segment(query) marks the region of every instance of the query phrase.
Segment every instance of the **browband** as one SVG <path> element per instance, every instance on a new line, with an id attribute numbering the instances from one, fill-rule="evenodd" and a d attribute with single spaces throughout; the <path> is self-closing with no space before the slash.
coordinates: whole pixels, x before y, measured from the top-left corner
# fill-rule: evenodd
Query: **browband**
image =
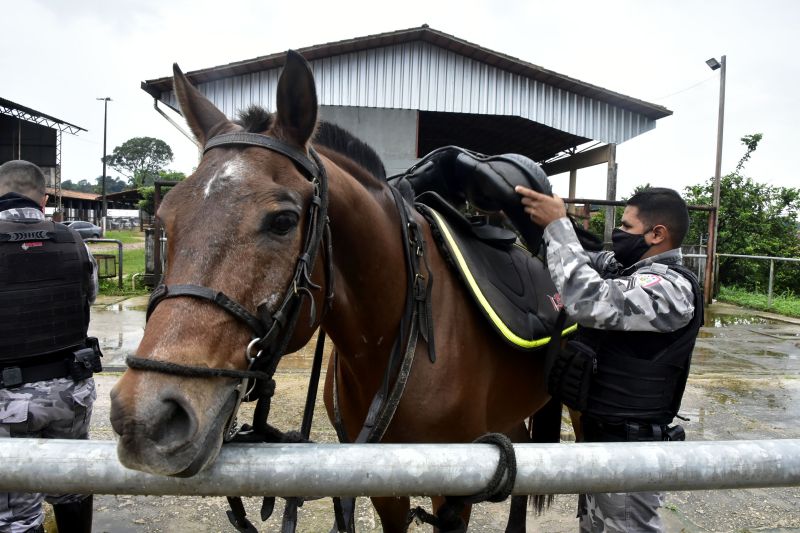
<path id="1" fill-rule="evenodd" d="M 204 154 L 212 148 L 223 145 L 247 145 L 263 147 L 282 154 L 286 156 L 303 168 L 309 177 L 317 176 L 320 172 L 319 169 L 303 151 L 294 148 L 283 142 L 261 134 L 242 132 L 235 132 L 218 135 L 209 140 L 204 147 Z"/>

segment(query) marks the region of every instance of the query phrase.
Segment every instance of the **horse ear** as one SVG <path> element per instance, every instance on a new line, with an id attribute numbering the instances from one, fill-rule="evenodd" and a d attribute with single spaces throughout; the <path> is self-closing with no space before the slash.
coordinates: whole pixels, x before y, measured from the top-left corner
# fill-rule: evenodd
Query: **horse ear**
<path id="1" fill-rule="evenodd" d="M 180 105 L 180 109 L 190 128 L 201 145 L 205 145 L 208 140 L 219 133 L 231 124 L 225 115 L 220 111 L 190 83 L 177 64 L 173 63 L 173 70 L 174 75 L 173 84 L 176 96 Z"/>
<path id="2" fill-rule="evenodd" d="M 293 50 L 288 50 L 286 58 L 286 62 L 278 83 L 277 92 L 277 110 L 275 124 L 276 133 L 300 147 L 304 147 L 312 135 L 316 126 L 318 106 L 315 83 L 311 67 L 301 55 Z"/>

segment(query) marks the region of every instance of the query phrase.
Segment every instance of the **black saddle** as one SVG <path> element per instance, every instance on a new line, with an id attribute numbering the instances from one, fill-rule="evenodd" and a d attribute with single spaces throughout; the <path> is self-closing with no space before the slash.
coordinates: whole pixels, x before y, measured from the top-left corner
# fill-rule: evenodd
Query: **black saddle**
<path id="1" fill-rule="evenodd" d="M 560 297 L 551 279 L 545 263 L 540 255 L 534 256 L 523 246 L 518 243 L 516 234 L 510 230 L 488 224 L 484 216 L 469 220 L 435 192 L 429 191 L 417 197 L 416 208 L 424 215 L 431 225 L 433 235 L 445 258 L 457 272 L 479 308 L 499 335 L 507 342 L 518 349 L 533 350 L 546 345 L 553 331 L 561 305 Z M 574 331 L 575 325 L 569 325 L 562 330 L 562 335 Z"/>
<path id="2" fill-rule="evenodd" d="M 543 229 L 535 225 L 525 212 L 514 186 L 522 185 L 544 194 L 553 195 L 547 176 L 535 162 L 519 154 L 487 156 L 453 146 L 447 146 L 433 151 L 403 174 L 389 178 L 389 183 L 399 189 L 427 219 L 443 255 L 455 269 L 479 308 L 502 338 L 516 348 L 530 350 L 546 345 L 554 329 L 561 306 L 560 297 L 547 270 L 542 243 Z M 515 232 L 500 225 L 488 223 L 489 216 L 466 218 L 461 212 L 468 202 L 480 211 L 491 213 L 503 212 L 512 223 L 527 247 L 520 244 Z M 562 335 L 575 330 L 576 325 L 568 323 L 562 331 Z"/>
<path id="3" fill-rule="evenodd" d="M 528 248 L 536 253 L 540 248 L 543 230 L 531 222 L 520 201 L 520 197 L 514 190 L 515 185 L 522 185 L 544 194 L 552 195 L 552 189 L 546 174 L 535 162 L 519 154 L 507 154 L 487 156 L 454 146 L 447 146 L 435 150 L 423 158 L 403 174 L 389 179 L 389 183 L 397 187 L 408 196 L 414 197 L 426 191 L 434 192 L 458 209 L 468 202 L 479 210 L 490 213 L 503 212 L 514 225 Z"/>

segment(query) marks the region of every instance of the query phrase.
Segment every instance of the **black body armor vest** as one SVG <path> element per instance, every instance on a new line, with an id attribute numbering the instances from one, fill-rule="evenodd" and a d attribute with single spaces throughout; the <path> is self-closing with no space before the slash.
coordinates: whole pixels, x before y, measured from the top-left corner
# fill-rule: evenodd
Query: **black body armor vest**
<path id="1" fill-rule="evenodd" d="M 61 224 L 40 220 L 0 220 L 0 364 L 16 363 L 82 345 L 86 339 L 90 308 L 88 298 L 91 280 L 92 265 L 86 248 L 79 235 Z"/>
<path id="2" fill-rule="evenodd" d="M 609 422 L 631 420 L 659 424 L 669 424 L 678 412 L 688 377 L 691 357 L 698 330 L 702 326 L 704 313 L 703 294 L 696 277 L 689 269 L 679 265 L 670 265 L 669 268 L 681 274 L 691 282 L 694 294 L 694 315 L 688 324 L 675 332 L 662 333 L 600 330 L 591 328 L 579 328 L 578 339 L 596 351 L 596 372 L 592 378 L 585 414 Z"/>

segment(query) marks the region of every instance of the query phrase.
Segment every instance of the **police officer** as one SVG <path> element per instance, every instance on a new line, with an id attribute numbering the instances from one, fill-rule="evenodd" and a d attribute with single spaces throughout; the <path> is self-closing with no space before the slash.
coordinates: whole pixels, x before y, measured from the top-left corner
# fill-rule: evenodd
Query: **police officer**
<path id="1" fill-rule="evenodd" d="M 553 395 L 569 397 L 564 403 L 571 406 L 579 405 L 582 412 L 576 431 L 585 442 L 684 440 L 681 426 L 670 426 L 678 411 L 688 375 L 691 353 L 703 316 L 702 292 L 694 275 L 682 265 L 680 246 L 687 232 L 689 220 L 686 204 L 676 191 L 665 188 L 652 188 L 640 191 L 628 200 L 620 225 L 612 234 L 613 252 L 586 252 L 580 245 L 560 198 L 540 194 L 523 187 L 516 187 L 526 211 L 533 222 L 545 229 L 544 238 L 547 245 L 547 264 L 554 283 L 560 292 L 565 311 L 579 325 L 577 339 L 560 352 L 560 360 L 554 367 L 581 376 L 586 386 L 550 390 Z M 661 492 L 584 494 L 579 499 L 580 532 L 655 532 L 664 530 L 657 510 L 664 500 Z M 547 383 L 553 387 L 552 376 Z"/>
<path id="2" fill-rule="evenodd" d="M 94 301 L 97 291 L 97 275 L 95 263 L 77 232 L 45 219 L 44 209 L 47 199 L 44 175 L 37 166 L 25 161 L 11 161 L 0 166 L 0 371 L 0 437 L 87 439 L 91 412 L 96 393 L 92 372 L 100 369 L 96 339 L 87 339 L 90 304 Z M 59 532 L 91 532 L 92 497 L 84 495 L 53 495 L 18 493 L 0 494 L 0 533 L 44 532 L 42 503 L 45 499 L 52 503 Z"/>

